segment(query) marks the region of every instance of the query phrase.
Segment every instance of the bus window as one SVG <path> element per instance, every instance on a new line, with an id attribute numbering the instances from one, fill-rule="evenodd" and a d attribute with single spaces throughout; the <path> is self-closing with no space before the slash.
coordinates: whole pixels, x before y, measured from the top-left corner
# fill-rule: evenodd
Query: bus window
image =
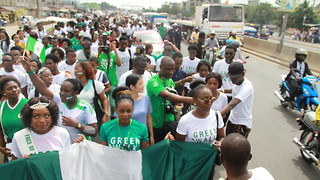
<path id="1" fill-rule="evenodd" d="M 204 8 L 203 12 L 202 19 L 204 19 L 208 18 L 208 8 Z"/>
<path id="2" fill-rule="evenodd" d="M 209 17 L 209 21 L 227 22 L 241 22 L 243 21 L 242 12 L 242 7 L 232 6 L 223 6 L 225 7 L 219 6 L 211 6 L 210 9 Z"/>

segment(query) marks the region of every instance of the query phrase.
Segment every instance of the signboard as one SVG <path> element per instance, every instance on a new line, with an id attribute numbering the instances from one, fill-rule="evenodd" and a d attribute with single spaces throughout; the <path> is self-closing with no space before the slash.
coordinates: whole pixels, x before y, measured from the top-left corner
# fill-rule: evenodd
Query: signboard
<path id="1" fill-rule="evenodd" d="M 295 9 L 297 4 L 297 0 L 281 0 L 280 9 L 280 11 L 290 12 L 294 12 Z"/>

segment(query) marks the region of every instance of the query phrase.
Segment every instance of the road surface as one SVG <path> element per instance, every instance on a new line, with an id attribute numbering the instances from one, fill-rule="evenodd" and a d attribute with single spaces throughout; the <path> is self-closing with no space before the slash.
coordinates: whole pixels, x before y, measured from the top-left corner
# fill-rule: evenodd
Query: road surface
<path id="1" fill-rule="evenodd" d="M 286 180 L 296 180 L 319 179 L 320 175 L 320 171 L 316 166 L 306 163 L 301 156 L 298 148 L 292 141 L 295 136 L 299 138 L 302 131 L 299 130 L 299 126 L 295 119 L 299 117 L 298 112 L 282 108 L 279 101 L 272 92 L 277 89 L 281 79 L 279 75 L 288 73 L 287 67 L 281 66 L 249 54 L 244 54 L 251 56 L 245 65 L 247 71 L 246 76 L 253 84 L 255 91 L 254 98 L 253 121 L 253 125 L 252 130 L 248 138 L 251 144 L 253 157 L 249 164 L 249 168 L 264 167 L 273 175 L 275 179 Z M 226 177 L 224 167 L 220 166 L 216 168 L 214 179 L 215 180 L 219 179 L 219 177 Z M 186 45 L 182 45 L 182 52 L 185 57 L 187 54 Z"/>

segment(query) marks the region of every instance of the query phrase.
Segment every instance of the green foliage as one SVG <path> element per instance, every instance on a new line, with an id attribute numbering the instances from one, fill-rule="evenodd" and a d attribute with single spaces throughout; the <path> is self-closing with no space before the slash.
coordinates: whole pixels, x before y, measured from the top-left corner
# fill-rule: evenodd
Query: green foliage
<path id="1" fill-rule="evenodd" d="M 115 6 L 113 6 L 105 2 L 102 2 L 100 5 L 101 10 L 106 10 L 117 9 L 117 7 Z"/>
<path id="2" fill-rule="evenodd" d="M 303 24 L 308 24 L 308 23 L 312 24 L 317 22 L 317 17 L 311 6 L 309 6 L 309 2 L 305 0 L 304 2 L 298 5 L 294 12 L 289 15 L 288 24 L 289 28 L 290 27 L 296 28 L 300 30 L 305 30 L 306 28 L 307 27 Z"/>
<path id="3" fill-rule="evenodd" d="M 245 6 L 245 16 L 247 21 L 249 22 L 258 23 L 262 25 L 268 24 L 272 22 L 276 16 L 276 12 L 272 5 L 268 3 L 259 3 L 259 5 L 255 6 Z"/>
<path id="4" fill-rule="evenodd" d="M 100 5 L 97 3 L 84 3 L 82 4 L 90 9 L 100 10 L 98 9 L 100 9 Z"/>
<path id="5" fill-rule="evenodd" d="M 171 14 L 176 14 L 174 15 L 179 14 L 181 13 L 181 8 L 173 5 L 171 6 L 167 4 L 165 4 L 161 6 L 162 7 L 158 9 L 157 12 L 163 12 Z"/>

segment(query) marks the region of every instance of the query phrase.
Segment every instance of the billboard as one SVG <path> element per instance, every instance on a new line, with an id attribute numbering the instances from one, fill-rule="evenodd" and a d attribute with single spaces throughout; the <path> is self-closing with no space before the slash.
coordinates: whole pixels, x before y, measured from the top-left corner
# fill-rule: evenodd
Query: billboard
<path id="1" fill-rule="evenodd" d="M 280 7 L 280 11 L 291 12 L 293 12 L 295 9 L 297 4 L 297 0 L 281 0 Z"/>

